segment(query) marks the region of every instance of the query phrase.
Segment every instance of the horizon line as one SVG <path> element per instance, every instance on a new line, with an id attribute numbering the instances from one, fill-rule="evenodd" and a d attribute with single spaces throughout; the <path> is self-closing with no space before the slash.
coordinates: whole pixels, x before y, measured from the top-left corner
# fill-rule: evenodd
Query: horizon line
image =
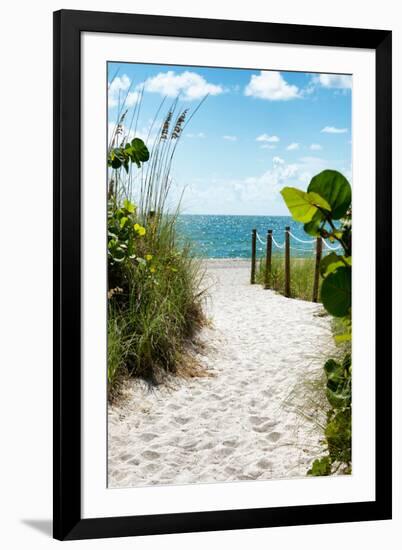
<path id="1" fill-rule="evenodd" d="M 292 217 L 288 214 L 229 214 L 225 213 L 225 214 L 220 213 L 222 214 L 202 213 L 204 214 L 198 213 L 180 213 L 179 216 L 228 216 L 249 217 Z"/>

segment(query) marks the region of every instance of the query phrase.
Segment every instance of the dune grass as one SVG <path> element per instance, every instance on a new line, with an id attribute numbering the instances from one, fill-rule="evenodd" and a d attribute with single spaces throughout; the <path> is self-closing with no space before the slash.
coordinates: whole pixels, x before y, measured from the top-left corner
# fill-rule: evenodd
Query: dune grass
<path id="1" fill-rule="evenodd" d="M 308 301 L 312 301 L 315 266 L 315 257 L 310 258 L 291 258 L 290 269 L 291 291 L 291 297 Z M 273 254 L 272 262 L 271 288 L 281 294 L 284 294 L 285 282 L 285 264 L 283 255 L 277 254 Z M 265 272 L 265 258 L 261 258 L 257 267 L 256 279 L 259 284 L 264 284 Z"/>
<path id="2" fill-rule="evenodd" d="M 176 373 L 186 358 L 188 345 L 204 321 L 202 306 L 204 294 L 202 289 L 203 271 L 201 264 L 194 256 L 189 244 L 178 238 L 177 228 L 178 204 L 172 209 L 168 204 L 169 194 L 172 182 L 171 171 L 174 157 L 183 129 L 187 122 L 187 110 L 179 112 L 176 100 L 170 107 L 155 132 L 156 116 L 149 131 L 150 159 L 139 168 L 131 166 L 127 172 L 122 169 L 109 171 L 108 242 L 108 375 L 109 398 L 113 396 L 123 375 L 143 377 L 151 381 L 158 382 L 168 373 Z M 123 110 L 112 138 L 112 147 L 122 147 L 132 138 L 123 124 L 128 112 Z M 140 106 L 136 105 L 136 112 L 130 118 L 137 117 Z"/>
<path id="3" fill-rule="evenodd" d="M 174 373 L 184 356 L 186 341 L 190 339 L 203 322 L 202 306 L 203 294 L 200 290 L 202 278 L 202 270 L 188 249 L 177 250 L 174 242 L 156 240 L 152 243 L 141 243 L 153 257 L 150 266 L 136 267 L 127 274 L 127 280 L 121 291 L 109 299 L 108 343 L 108 377 L 111 387 L 124 368 L 128 374 L 157 380 L 165 373 Z M 162 233 L 168 230 L 163 226 Z"/>

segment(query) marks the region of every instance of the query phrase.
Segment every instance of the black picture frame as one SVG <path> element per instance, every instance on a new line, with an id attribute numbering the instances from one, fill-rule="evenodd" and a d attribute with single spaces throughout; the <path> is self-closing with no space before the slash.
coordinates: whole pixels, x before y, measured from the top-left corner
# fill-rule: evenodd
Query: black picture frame
<path id="1" fill-rule="evenodd" d="M 64 540 L 267 527 L 390 519 L 392 511 L 391 372 L 391 186 L 392 169 L 391 62 L 391 31 L 253 22 L 62 10 L 54 13 L 54 528 L 54 538 Z M 80 179 L 81 85 L 80 39 L 83 32 L 112 33 L 227 40 L 373 49 L 376 56 L 376 277 L 376 372 L 375 384 L 376 428 L 375 457 L 376 467 L 376 501 L 347 503 L 137 516 L 82 519 L 81 510 L 81 227 Z"/>

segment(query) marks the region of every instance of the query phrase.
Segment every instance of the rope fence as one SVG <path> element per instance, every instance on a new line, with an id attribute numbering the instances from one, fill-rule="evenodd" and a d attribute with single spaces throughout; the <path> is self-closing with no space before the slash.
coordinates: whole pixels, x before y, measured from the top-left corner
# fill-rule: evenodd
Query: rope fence
<path id="1" fill-rule="evenodd" d="M 294 247 L 290 245 L 291 250 L 302 251 L 309 251 L 313 252 L 316 245 L 316 239 L 306 240 L 301 239 L 289 231 L 289 236 L 297 242 L 303 244 L 307 244 L 314 245 L 314 247 L 310 249 L 311 248 L 298 247 Z M 323 245 L 329 250 L 334 251 L 341 249 L 341 244 L 335 247 L 331 246 L 322 238 Z M 272 235 L 272 241 L 275 247 L 279 249 L 284 249 L 286 243 L 279 244 Z M 258 242 L 265 247 L 267 243 L 267 241 L 262 240 L 258 232 L 256 234 Z"/>
<path id="2" fill-rule="evenodd" d="M 292 233 L 288 225 L 285 229 L 285 239 L 283 243 L 278 242 L 273 235 L 273 230 L 268 230 L 266 240 L 263 240 L 255 228 L 252 232 L 251 276 L 251 284 L 255 284 L 256 265 L 257 255 L 257 240 L 265 249 L 265 272 L 264 287 L 267 289 L 271 288 L 272 262 L 272 248 L 274 247 L 280 250 L 284 250 L 285 262 L 285 296 L 290 297 L 291 293 L 290 284 L 291 271 L 290 264 L 291 250 L 315 253 L 315 266 L 312 297 L 313 302 L 318 302 L 319 274 L 319 267 L 323 252 L 323 245 L 330 251 L 335 251 L 340 249 L 342 245 L 334 246 L 328 244 L 324 238 L 320 237 L 308 240 L 300 238 Z M 291 239 L 303 245 L 311 245 L 311 248 L 300 247 L 291 245 Z"/>

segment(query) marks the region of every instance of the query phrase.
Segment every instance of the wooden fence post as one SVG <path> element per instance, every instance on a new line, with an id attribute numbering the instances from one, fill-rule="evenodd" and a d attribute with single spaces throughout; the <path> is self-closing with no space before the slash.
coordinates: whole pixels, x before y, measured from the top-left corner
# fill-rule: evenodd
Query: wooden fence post
<path id="1" fill-rule="evenodd" d="M 285 232 L 285 294 L 286 298 L 291 296 L 290 285 L 290 236 L 289 231 L 290 233 L 290 227 L 286 225 Z"/>
<path id="2" fill-rule="evenodd" d="M 251 278 L 250 280 L 251 284 L 255 284 L 256 261 L 256 229 L 252 229 L 252 240 L 251 261 Z"/>
<path id="3" fill-rule="evenodd" d="M 321 237 L 317 237 L 316 244 L 316 251 L 315 272 L 314 277 L 313 296 L 312 300 L 313 302 L 317 302 L 318 301 L 319 279 L 320 272 L 319 271 L 320 263 L 322 255 L 322 239 Z"/>
<path id="4" fill-rule="evenodd" d="M 272 260 L 272 230 L 268 230 L 267 234 L 266 251 L 265 275 L 265 277 L 264 283 L 265 289 L 269 289 L 271 286 L 271 282 Z"/>

